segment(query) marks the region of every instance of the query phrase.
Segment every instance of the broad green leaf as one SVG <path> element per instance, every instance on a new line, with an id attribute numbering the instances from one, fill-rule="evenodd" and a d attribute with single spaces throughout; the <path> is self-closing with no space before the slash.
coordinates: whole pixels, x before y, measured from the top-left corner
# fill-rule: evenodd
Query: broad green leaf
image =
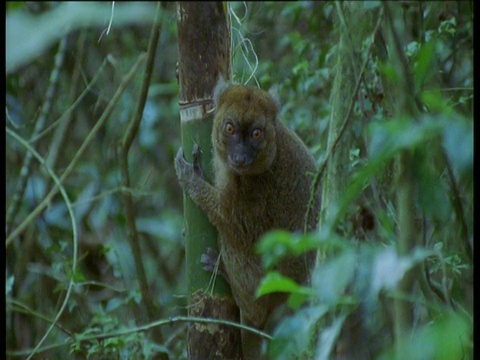
<path id="1" fill-rule="evenodd" d="M 441 22 L 441 23 L 438 29 L 438 34 L 447 33 L 453 36 L 455 35 L 456 29 L 456 19 L 455 17 L 451 17 L 450 19 Z"/>
<path id="2" fill-rule="evenodd" d="M 371 296 L 375 297 L 381 290 L 394 291 L 400 281 L 408 270 L 419 263 L 423 262 L 428 257 L 434 255 L 434 252 L 421 248 L 415 249 L 410 255 L 404 256 L 399 256 L 397 252 L 392 246 L 379 252 L 378 253 L 373 261 L 371 284 Z"/>
<path id="3" fill-rule="evenodd" d="M 105 22 L 112 14 L 112 4 L 83 2 L 65 2 L 43 14 L 35 16 L 23 10 L 12 10 L 8 12 L 6 20 L 6 71 L 8 75 L 20 67 L 27 64 L 42 54 L 53 44 L 67 34 L 83 27 L 105 26 Z M 115 10 L 115 23 L 117 27 L 134 24 L 151 24 L 155 14 L 154 7 L 150 4 L 135 3 L 130 5 L 117 6 Z"/>
<path id="4" fill-rule="evenodd" d="M 307 294 L 306 288 L 305 291 L 301 293 L 299 292 L 292 292 L 289 297 L 287 303 L 290 308 L 296 311 L 298 311 L 305 302 L 310 298 L 312 294 L 312 290 L 308 289 L 309 294 Z"/>
<path id="5" fill-rule="evenodd" d="M 420 45 L 417 41 L 413 41 L 408 44 L 407 45 L 405 49 L 405 53 L 407 56 L 408 57 L 413 57 L 417 55 L 420 49 Z"/>
<path id="6" fill-rule="evenodd" d="M 105 310 L 108 312 L 110 312 L 124 305 L 125 303 L 125 299 L 117 297 L 112 297 L 107 303 Z"/>
<path id="7" fill-rule="evenodd" d="M 415 182 L 417 183 L 418 189 L 418 198 L 419 204 L 425 215 L 432 217 L 438 221 L 443 222 L 447 221 L 451 213 L 451 205 L 444 182 L 437 174 L 431 163 L 430 149 L 421 148 L 415 153 L 413 165 Z"/>
<path id="8" fill-rule="evenodd" d="M 466 123 L 460 119 L 457 121 L 452 121 L 448 123 L 445 129 L 443 139 L 443 147 L 444 147 L 452 167 L 462 173 L 473 173 L 473 146 L 474 142 L 473 135 L 473 123 Z"/>
<path id="9" fill-rule="evenodd" d="M 364 9 L 369 10 L 376 8 L 381 6 L 381 1 L 372 0 L 370 1 L 364 1 L 363 4 Z"/>
<path id="10" fill-rule="evenodd" d="M 350 250 L 346 250 L 336 257 L 327 261 L 316 268 L 312 278 L 312 284 L 316 297 L 320 302 L 328 304 L 336 304 L 342 300 L 348 285 L 350 284 L 354 277 L 357 259 L 355 253 Z"/>
<path id="11" fill-rule="evenodd" d="M 295 75 L 299 75 L 308 71 L 309 67 L 309 62 L 306 60 L 299 62 L 292 70 L 293 74 Z"/>
<path id="12" fill-rule="evenodd" d="M 396 351 L 400 351 L 397 358 L 414 360 L 433 359 L 439 360 L 462 359 L 469 359 L 473 349 L 473 324 L 462 315 L 448 311 L 445 315 L 434 320 L 421 327 L 413 333 L 408 333 L 407 338 L 401 339 Z M 394 351 L 393 349 L 385 353 L 378 359 L 384 360 L 393 358 Z"/>
<path id="13" fill-rule="evenodd" d="M 293 233 L 283 230 L 274 230 L 264 235 L 260 240 L 257 246 L 257 252 L 261 254 L 264 265 L 268 269 L 276 265 L 285 255 L 290 254 L 300 255 L 306 251 L 316 248 L 317 242 L 315 234 L 305 234 Z"/>
<path id="14" fill-rule="evenodd" d="M 258 297 L 271 293 L 276 292 L 298 293 L 308 295 L 312 293 L 311 289 L 301 286 L 291 279 L 282 275 L 278 272 L 269 272 L 262 280 L 257 290 L 256 295 Z"/>
<path id="15" fill-rule="evenodd" d="M 435 45 L 433 41 L 427 43 L 420 48 L 417 60 L 415 63 L 414 70 L 415 93 L 417 93 L 421 88 L 431 77 L 435 75 L 434 61 L 434 55 Z"/>
<path id="16" fill-rule="evenodd" d="M 445 116 L 451 116 L 453 113 L 453 109 L 446 100 L 441 94 L 439 89 L 432 89 L 434 90 L 424 91 L 421 95 L 421 100 L 427 107 L 430 111 L 434 112 L 441 113 Z"/>

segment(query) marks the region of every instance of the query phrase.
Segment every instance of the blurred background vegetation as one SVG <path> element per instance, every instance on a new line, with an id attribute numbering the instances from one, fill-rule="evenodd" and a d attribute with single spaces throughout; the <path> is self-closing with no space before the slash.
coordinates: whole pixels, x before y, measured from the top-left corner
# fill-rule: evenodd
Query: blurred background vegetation
<path id="1" fill-rule="evenodd" d="M 65 199 L 57 195 L 36 219 L 6 246 L 6 341 L 8 358 L 26 357 L 42 338 L 58 312 L 71 279 L 75 282 L 62 316 L 41 347 L 40 358 L 65 358 L 69 353 L 80 358 L 146 358 L 167 348 L 172 359 L 186 358 L 186 330 L 181 324 L 163 327 L 165 344 L 157 344 L 135 328 L 146 323 L 127 232 L 122 193 L 127 190 L 134 196 L 136 220 L 147 281 L 161 320 L 186 313 L 182 203 L 182 194 L 173 170 L 173 158 L 181 143 L 176 68 L 178 53 L 175 3 L 161 5 L 161 31 L 148 97 L 138 134 L 129 153 L 130 189 L 124 189 L 116 149 L 135 110 L 143 72 L 138 71 L 110 116 L 63 185 L 71 201 L 78 230 L 78 268 L 72 275 L 72 225 Z M 58 176 L 63 173 L 110 102 L 122 80 L 147 47 L 156 3 L 87 3 L 83 5 L 48 2 L 7 2 L 6 50 L 7 54 L 6 94 L 6 128 L 31 144 Z M 427 131 L 420 132 L 420 144 L 426 153 L 423 162 L 418 164 L 421 222 L 427 238 L 424 246 L 442 255 L 429 260 L 428 273 L 466 314 L 473 315 L 473 266 L 468 254 L 473 245 L 473 1 L 427 2 L 401 1 L 405 31 L 402 40 L 407 58 L 415 74 L 415 93 L 432 118 L 442 119 L 441 139 L 456 182 L 453 187 L 444 164 Z M 231 3 L 233 80 L 267 89 L 277 84 L 282 104 L 281 119 L 305 141 L 321 165 L 325 155 L 331 106 L 330 97 L 337 59 L 338 21 L 334 2 Z M 365 134 L 368 124 L 391 116 L 381 77 L 387 72 L 373 56 L 364 74 L 365 81 L 353 112 L 353 126 L 348 130 L 356 140 L 349 150 L 352 178 L 368 161 L 368 151 L 382 151 L 386 133 Z M 375 169 L 376 188 L 364 187 L 374 194 L 354 204 L 341 227 L 351 238 L 368 238 L 383 246 L 391 243 L 396 234 L 395 185 L 388 170 Z M 6 193 L 7 237 L 47 195 L 53 184 L 48 172 L 34 159 L 20 192 L 19 181 L 27 152 L 25 146 L 7 133 L 6 138 Z M 378 2 L 368 1 L 362 3 L 368 21 L 374 21 Z M 373 235 L 365 236 L 363 206 L 376 226 Z M 130 329 L 134 331 L 101 341 L 88 336 Z M 398 128 L 389 130 L 391 137 L 414 136 Z M 364 60 L 370 41 L 355 51 Z M 459 224 L 458 205 L 463 213 L 464 230 Z M 461 231 L 466 231 L 467 244 L 460 242 Z M 30 140 L 46 129 L 51 129 L 35 141 Z M 21 194 L 15 210 L 15 194 Z"/>

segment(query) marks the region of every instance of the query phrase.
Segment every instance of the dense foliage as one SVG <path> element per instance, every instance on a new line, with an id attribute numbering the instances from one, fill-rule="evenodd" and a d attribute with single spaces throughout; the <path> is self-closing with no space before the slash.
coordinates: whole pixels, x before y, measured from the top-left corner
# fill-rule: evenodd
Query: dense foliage
<path id="1" fill-rule="evenodd" d="M 64 3 L 7 3 L 7 64 L 6 87 L 6 207 L 7 211 L 6 280 L 6 344 L 9 357 L 28 355 L 49 330 L 38 351 L 47 359 L 74 354 L 82 358 L 145 358 L 167 349 L 172 359 L 186 358 L 185 327 L 174 318 L 186 314 L 184 256 L 182 229 L 182 194 L 173 170 L 173 158 L 180 144 L 176 68 L 178 50 L 174 3 L 161 5 L 161 33 L 148 96 L 139 131 L 129 153 L 130 189 L 124 187 L 117 150 L 135 110 L 143 72 L 137 70 L 104 126 L 99 129 L 63 185 L 63 193 L 51 198 L 39 216 L 28 218 L 55 185 L 54 175 L 63 176 L 143 51 L 147 50 L 152 21 L 131 11 L 132 3 L 87 3 L 80 12 Z M 323 220 L 321 232 L 306 236 L 277 232 L 266 235 L 258 249 L 270 270 L 285 251 L 301 252 L 314 247 L 321 255 L 311 286 L 300 286 L 274 272 L 268 274 L 258 294 L 281 290 L 293 293 L 288 303 L 295 311 L 277 327 L 269 351 L 273 358 L 286 359 L 309 347 L 325 360 L 334 352 L 347 317 L 360 311 L 374 339 L 375 355 L 389 358 L 393 351 L 394 299 L 407 298 L 415 312 L 411 339 L 398 339 L 405 358 L 468 358 L 472 357 L 473 288 L 473 2 L 400 2 L 404 32 L 399 37 L 414 82 L 411 90 L 418 107 L 418 119 L 395 116 L 387 83 L 395 82 L 396 70 L 377 46 L 369 53 L 372 41 L 371 24 L 375 23 L 382 4 L 375 1 L 361 2 L 363 47 L 354 50 L 359 64 L 368 60 L 348 128 L 349 174 L 346 187 L 331 216 Z M 282 104 L 281 119 L 309 145 L 321 168 L 326 156 L 333 84 L 335 77 L 340 23 L 335 2 L 255 3 L 230 3 L 234 80 L 267 88 L 277 84 Z M 413 155 L 413 179 L 416 193 L 414 218 L 419 231 L 417 246 L 406 255 L 396 251 L 398 231 L 396 156 L 406 149 Z M 173 318 L 170 326 L 162 326 L 165 344 L 156 343 L 141 326 L 148 324 L 129 240 L 123 193 L 133 194 L 143 265 L 158 320 Z M 422 279 L 409 294 L 395 292 L 397 283 L 411 269 Z M 36 48 L 27 57 L 21 35 L 35 27 Z M 47 166 L 34 157 L 27 171 L 25 165 L 29 148 L 34 147 Z M 140 3 L 133 6 L 141 14 L 155 13 L 155 4 Z M 74 13 L 77 17 L 70 29 L 48 19 L 71 19 Z M 14 238 L 9 237 L 26 219 L 25 228 Z M 103 14 L 94 17 L 88 10 Z"/>

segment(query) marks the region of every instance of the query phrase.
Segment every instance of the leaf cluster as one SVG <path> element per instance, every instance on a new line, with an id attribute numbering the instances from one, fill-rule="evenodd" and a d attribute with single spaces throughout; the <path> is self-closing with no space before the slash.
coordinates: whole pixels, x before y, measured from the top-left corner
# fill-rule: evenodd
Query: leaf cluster
<path id="1" fill-rule="evenodd" d="M 269 272 L 258 289 L 258 296 L 276 292 L 290 292 L 289 304 L 296 313 L 284 319 L 277 327 L 267 352 L 272 358 L 285 359 L 294 357 L 327 359 L 340 351 L 338 342 L 349 330 L 353 319 L 362 324 L 361 329 L 366 338 L 355 341 L 359 355 L 365 347 L 374 357 L 387 358 L 401 354 L 401 358 L 431 358 L 446 359 L 466 356 L 470 359 L 472 352 L 472 297 L 468 295 L 473 288 L 472 275 L 472 241 L 473 221 L 473 143 L 471 39 L 469 9 L 465 4 L 452 11 L 452 4 L 445 5 L 446 13 L 427 4 L 406 4 L 404 20 L 412 32 L 405 35 L 403 50 L 412 70 L 413 90 L 419 110 L 416 118 L 395 116 L 384 83 L 398 80 L 397 70 L 376 51 L 370 61 L 355 109 L 352 129 L 359 143 L 350 148 L 350 176 L 338 202 L 329 205 L 329 216 L 322 224 L 318 233 L 303 235 L 276 231 L 265 235 L 257 247 Z M 398 212 L 396 198 L 395 160 L 401 152 L 409 152 L 413 157 L 414 215 L 420 231 L 419 242 L 411 252 L 401 255 L 396 246 L 398 239 Z M 312 249 L 317 249 L 317 265 L 309 286 L 297 284 L 275 272 L 275 265 L 287 254 L 299 254 Z M 417 309 L 408 340 L 402 338 L 394 340 L 395 305 L 396 300 L 407 301 Z M 411 293 L 401 293 L 397 289 L 407 273 L 415 273 L 420 287 Z M 301 59 L 294 70 L 297 74 L 307 68 L 307 62 Z M 297 37 L 295 51 L 306 54 L 301 39 Z M 420 27 L 411 13 L 420 12 L 423 19 Z M 446 341 L 450 332 L 457 334 L 456 341 Z M 381 5 L 377 4 L 364 11 L 372 12 Z M 365 213 L 373 224 L 366 226 Z M 460 62 L 467 64 L 467 71 L 459 66 Z M 466 51 L 463 56 L 458 53 L 459 47 Z"/>
<path id="2" fill-rule="evenodd" d="M 257 247 L 269 272 L 258 290 L 258 296 L 278 291 L 291 293 L 288 304 L 293 311 L 275 329 L 268 351 L 273 359 L 290 359 L 299 354 L 327 360 L 335 351 L 348 320 L 360 313 L 370 344 L 380 358 L 392 358 L 392 302 L 406 298 L 417 311 L 409 339 L 398 339 L 405 358 L 468 358 L 472 352 L 473 275 L 470 250 L 473 246 L 473 2 L 441 2 L 401 2 L 405 32 L 400 40 L 414 80 L 412 89 L 420 115 L 415 119 L 394 115 L 386 83 L 399 76 L 377 46 L 368 62 L 352 117 L 353 142 L 347 144 L 349 174 L 344 191 L 318 233 L 304 235 L 278 231 L 267 234 Z M 6 249 L 6 340 L 8 357 L 28 356 L 51 324 L 55 324 L 38 356 L 49 358 L 75 356 L 87 358 L 146 358 L 167 350 L 173 358 L 186 359 L 184 327 L 165 327 L 165 348 L 137 328 L 147 318 L 137 282 L 123 206 L 123 193 L 131 193 L 135 204 L 135 217 L 148 285 L 157 306 L 159 319 L 186 311 L 185 298 L 186 288 L 182 231 L 182 193 L 175 180 L 172 161 L 180 142 L 176 71 L 177 43 L 173 4 L 163 4 L 162 29 L 154 70 L 138 134 L 129 151 L 130 188 L 123 187 L 117 149 L 135 109 L 142 80 L 140 73 L 131 80 L 109 118 L 96 135 L 63 185 L 70 207 L 62 196 L 53 197 L 46 208 Z M 7 132 L 13 132 L 35 149 L 59 178 L 70 164 L 123 82 L 124 77 L 147 48 L 153 11 L 150 4 L 107 3 L 97 4 L 7 3 L 6 148 L 6 212 L 19 194 L 18 210 L 8 232 L 15 229 L 47 195 L 54 185 L 48 170 L 35 159 L 25 171 L 26 148 Z M 239 21 L 232 17 L 233 79 L 242 82 L 257 83 L 263 88 L 279 85 L 282 120 L 306 142 L 321 165 L 325 157 L 331 105 L 330 98 L 336 67 L 340 24 L 334 2 L 231 3 Z M 396 191 L 395 159 L 401 150 L 412 153 L 415 190 L 415 214 L 421 242 L 407 255 L 397 253 L 398 219 Z M 298 284 L 276 272 L 274 267 L 286 253 L 300 254 L 310 250 L 318 251 L 318 265 L 310 284 Z M 406 272 L 418 270 L 419 287 L 409 295 L 395 291 Z M 359 3 L 363 10 L 360 28 L 375 22 L 381 2 L 367 1 Z M 71 209 L 78 227 L 78 267 L 74 266 Z M 372 39 L 362 31 L 365 41 L 355 54 L 364 62 Z M 70 284 L 74 284 L 59 322 L 53 322 Z M 128 334 L 100 339 L 94 337 L 133 328 Z M 35 130 L 39 118 L 45 121 L 40 133 Z M 20 180 L 24 171 L 29 173 L 22 187 Z M 61 26 L 74 18 L 71 28 Z M 65 37 L 64 51 L 57 45 Z"/>

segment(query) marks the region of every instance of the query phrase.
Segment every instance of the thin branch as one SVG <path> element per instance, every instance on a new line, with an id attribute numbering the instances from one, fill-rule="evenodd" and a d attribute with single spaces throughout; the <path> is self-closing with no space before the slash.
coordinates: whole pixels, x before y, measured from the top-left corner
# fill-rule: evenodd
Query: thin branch
<path id="1" fill-rule="evenodd" d="M 130 147 L 138 131 L 139 126 L 142 119 L 143 113 L 148 95 L 148 91 L 151 79 L 155 57 L 156 49 L 161 30 L 161 26 L 158 22 L 159 10 L 159 4 L 157 4 L 157 11 L 151 33 L 147 53 L 147 59 L 141 87 L 141 91 L 133 119 L 132 119 L 126 132 L 122 143 L 122 147 L 127 154 Z"/>
<path id="2" fill-rule="evenodd" d="M 159 22 L 160 4 L 157 3 L 156 13 L 149 40 L 146 65 L 144 71 L 139 100 L 138 100 L 135 112 L 129 125 L 122 141 L 119 145 L 120 165 L 125 188 L 130 189 L 131 185 L 128 164 L 128 154 L 132 143 L 137 134 L 143 115 L 144 110 L 148 95 L 148 90 L 150 85 L 155 59 L 156 50 L 161 31 L 161 25 Z M 130 192 L 123 192 L 125 204 L 125 213 L 129 231 L 128 235 L 135 265 L 138 282 L 146 308 L 149 320 L 154 320 L 156 311 L 155 305 L 149 290 L 141 253 L 140 243 L 136 226 L 134 201 Z M 157 342 L 163 343 L 163 337 L 160 331 L 155 334 Z M 162 353 L 160 357 L 168 359 L 167 353 Z"/>
<path id="3" fill-rule="evenodd" d="M 70 297 L 74 283 L 73 279 L 76 272 L 78 255 L 78 236 L 75 217 L 70 199 L 61 183 L 61 179 L 58 178 L 51 168 L 47 165 L 45 160 L 22 138 L 10 129 L 6 128 L 6 132 L 26 148 L 44 166 L 56 185 L 56 189 L 60 192 L 65 201 L 66 206 L 70 216 L 72 225 L 73 241 L 72 271 L 70 280 L 67 288 L 67 292 L 64 300 L 52 323 L 44 335 L 29 355 L 27 360 L 31 358 L 44 342 L 57 323 L 60 317 L 63 313 Z"/>
<path id="4" fill-rule="evenodd" d="M 332 146 L 329 150 L 322 165 L 316 173 L 311 186 L 309 203 L 306 211 L 304 223 L 304 232 L 307 231 L 311 211 L 313 208 L 317 188 L 322 178 L 327 165 L 330 158 L 336 149 L 350 122 L 352 112 L 353 112 L 356 97 L 359 90 L 363 75 L 367 67 L 373 47 L 375 37 L 380 27 L 383 16 L 383 9 L 382 7 L 377 22 L 372 34 L 372 39 L 368 49 L 366 58 L 361 70 L 359 77 L 357 79 L 354 91 L 351 97 L 350 104 L 346 116 L 339 133 Z"/>
<path id="5" fill-rule="evenodd" d="M 469 257 L 470 261 L 473 261 L 473 250 L 469 241 L 468 228 L 466 222 L 462 203 L 456 180 L 449 161 L 448 157 L 445 152 L 443 148 L 441 148 L 441 154 L 447 170 L 447 172 L 450 182 L 453 195 L 451 201 L 458 220 L 460 223 L 460 237 L 464 247 Z"/>
<path id="6" fill-rule="evenodd" d="M 68 119 L 70 115 L 77 107 L 83 99 L 90 91 L 93 86 L 99 78 L 105 67 L 108 61 L 108 58 L 103 61 L 94 77 L 87 86 L 74 103 L 56 120 L 49 126 L 44 130 L 37 135 L 31 138 L 29 142 L 34 143 L 52 131 L 64 121 Z"/>
<path id="7" fill-rule="evenodd" d="M 71 111 L 66 118 L 57 129 L 49 142 L 49 152 L 46 158 L 47 163 L 52 169 L 56 169 L 56 164 L 58 159 L 58 155 L 62 153 L 61 149 L 65 141 L 65 136 L 72 120 L 74 118 Z M 75 61 L 70 86 L 68 98 L 68 103 L 73 103 L 75 100 L 75 96 L 78 86 L 81 70 L 80 70 L 84 61 L 85 30 L 82 30 L 78 36 L 75 54 Z M 45 187 L 49 188 L 50 184 Z"/>
<path id="8" fill-rule="evenodd" d="M 102 200 L 106 198 L 111 195 L 115 195 L 117 193 L 129 192 L 134 196 L 149 196 L 153 197 L 159 194 L 152 192 L 143 192 L 136 189 L 128 189 L 123 186 L 118 186 L 120 187 L 115 188 L 102 192 L 97 195 L 91 197 L 80 201 L 76 201 L 73 205 L 75 207 L 83 205 Z"/>
<path id="9" fill-rule="evenodd" d="M 128 153 L 131 145 L 138 131 L 147 97 L 155 57 L 156 47 L 160 32 L 160 26 L 157 26 L 158 19 L 156 15 L 149 43 L 147 59 L 140 96 L 135 113 L 122 141 L 119 148 L 120 153 L 122 174 L 125 188 L 131 189 L 130 178 L 128 168 Z M 135 220 L 135 211 L 132 197 L 130 192 L 124 192 L 125 206 L 127 222 L 129 228 L 129 232 L 130 243 L 132 247 L 139 284 L 149 314 L 153 313 L 154 306 L 151 298 L 148 292 L 148 286 L 142 262 Z"/>
<path id="10" fill-rule="evenodd" d="M 100 340 L 120 336 L 128 335 L 136 332 L 140 332 L 149 330 L 155 327 L 173 324 L 176 323 L 185 323 L 183 322 L 192 323 L 203 323 L 210 324 L 225 325 L 234 327 L 248 331 L 271 341 L 273 338 L 272 336 L 255 328 L 249 326 L 226 320 L 221 319 L 217 319 L 197 317 L 182 316 L 178 316 L 165 320 L 160 320 L 132 329 L 123 330 L 109 334 L 105 334 L 93 335 L 90 339 Z"/>
<path id="11" fill-rule="evenodd" d="M 148 331 L 154 328 L 168 325 L 170 326 L 176 323 L 195 323 L 212 324 L 229 326 L 245 330 L 251 332 L 268 340 L 273 340 L 272 336 L 255 328 L 231 321 L 220 319 L 205 318 L 199 317 L 178 316 L 168 319 L 155 321 L 145 325 L 133 328 L 110 333 L 85 336 L 76 336 L 76 341 L 81 341 L 101 340 L 133 334 L 135 333 Z M 37 353 L 72 344 L 76 342 L 70 339 L 62 343 L 53 344 L 39 350 Z M 6 351 L 7 355 L 13 357 L 22 356 L 29 353 L 32 350 L 26 349 L 28 350 L 14 351 Z"/>
<path id="12" fill-rule="evenodd" d="M 106 283 L 93 280 L 89 280 L 91 281 L 86 281 L 75 283 L 76 287 L 87 286 L 95 286 L 103 288 L 119 293 L 128 293 L 128 289 L 123 289 L 117 288 L 111 285 Z"/>
<path id="13" fill-rule="evenodd" d="M 67 38 L 65 35 L 60 42 L 58 50 L 55 56 L 54 67 L 50 75 L 48 88 L 46 94 L 45 100 L 41 109 L 40 115 L 36 122 L 33 134 L 34 137 L 43 130 L 47 118 L 50 112 L 58 80 L 61 67 L 63 63 L 67 42 Z M 32 159 L 32 153 L 28 152 L 25 157 L 20 173 L 20 177 L 19 179 L 9 207 L 8 208 L 6 220 L 6 237 L 9 233 L 14 223 L 20 207 L 30 174 Z"/>
<path id="14" fill-rule="evenodd" d="M 345 18 L 344 12 L 339 1 L 335 2 L 336 8 L 340 19 L 341 25 L 345 28 L 344 32 L 346 35 L 346 40 L 351 50 L 348 54 L 350 55 L 351 66 L 353 70 L 354 74 L 356 78 L 358 77 L 356 65 L 358 62 L 359 64 L 361 60 L 360 56 L 353 45 L 353 41 L 350 29 Z M 373 98 L 370 90 L 369 89 L 368 84 L 365 78 L 365 73 L 361 72 L 360 76 L 361 76 L 367 95 L 369 99 Z M 359 95 L 360 101 L 363 101 L 360 93 Z"/>
<path id="15" fill-rule="evenodd" d="M 418 243 L 418 232 L 415 219 L 415 185 L 413 179 L 414 154 L 408 150 L 403 149 L 398 155 L 397 162 L 397 179 L 396 194 L 399 226 L 398 230 L 397 250 L 400 256 L 407 255 Z M 403 32 L 400 21 L 395 20 L 392 11 L 392 6 L 388 1 L 382 4 L 385 11 L 386 23 L 388 27 L 389 39 L 388 43 L 391 50 L 391 61 L 398 75 L 396 82 L 390 81 L 390 90 L 395 90 L 393 103 L 395 111 L 395 115 L 399 118 L 404 116 L 418 121 L 415 98 L 412 94 L 413 84 L 413 77 L 400 40 L 399 34 Z M 403 352 L 401 340 L 408 336 L 408 332 L 413 324 L 413 313 L 411 304 L 401 299 L 394 299 L 394 319 L 395 351 L 399 357 Z M 397 289 L 400 293 L 410 294 L 417 279 L 418 267 L 408 271 L 399 282 Z"/>
<path id="16" fill-rule="evenodd" d="M 12 298 L 7 298 L 6 302 L 7 304 L 7 308 L 13 311 L 37 317 L 42 320 L 48 323 L 53 324 L 59 329 L 67 335 L 73 339 L 75 335 L 71 331 L 65 328 L 60 324 L 52 319 L 32 309 L 26 305 Z"/>
<path id="17" fill-rule="evenodd" d="M 60 178 L 59 183 L 61 184 L 73 171 L 89 145 L 93 140 L 100 129 L 109 118 L 129 83 L 130 83 L 137 73 L 140 66 L 145 61 L 145 55 L 143 52 L 139 57 L 129 73 L 124 77 L 112 99 L 109 103 L 103 114 L 87 136 L 71 162 Z M 27 227 L 29 223 L 36 219 L 51 202 L 54 196 L 58 193 L 59 189 L 58 184 L 51 189 L 44 199 L 6 239 L 6 247 Z"/>

